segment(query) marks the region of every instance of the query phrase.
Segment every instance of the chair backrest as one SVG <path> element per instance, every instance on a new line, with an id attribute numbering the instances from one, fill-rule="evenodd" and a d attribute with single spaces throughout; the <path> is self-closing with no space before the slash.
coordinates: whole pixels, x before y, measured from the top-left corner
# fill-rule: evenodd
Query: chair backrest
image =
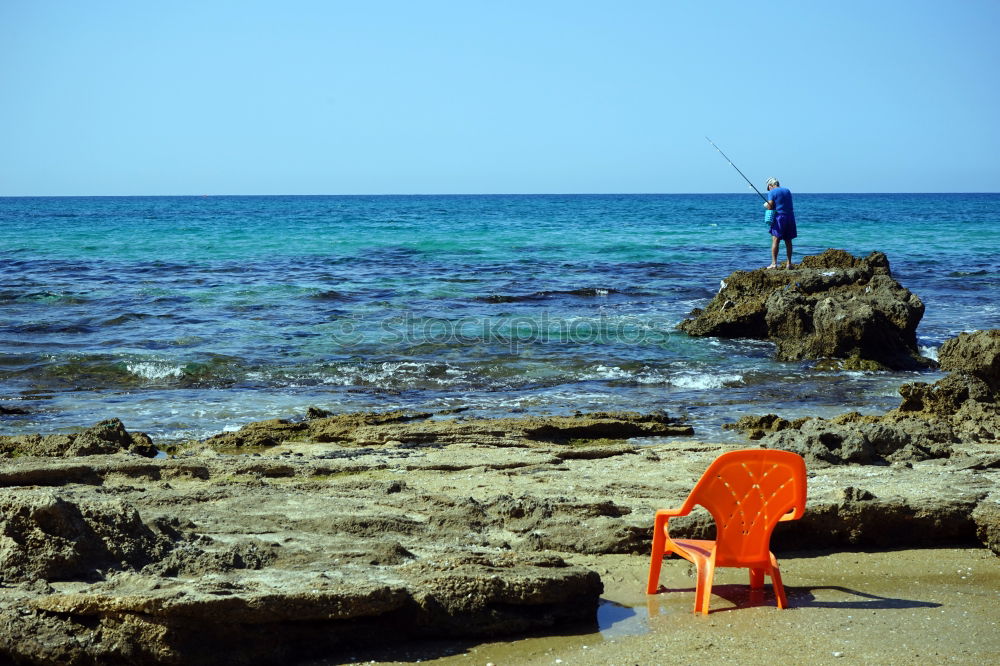
<path id="1" fill-rule="evenodd" d="M 806 495 L 806 471 L 803 457 L 791 452 L 767 449 L 749 449 L 729 452 L 718 457 L 709 467 L 698 482 L 685 503 L 689 507 L 699 503 L 713 515 L 716 526 L 716 563 L 721 566 L 728 566 L 764 562 L 769 559 L 769 540 L 775 526 L 780 519 L 792 510 L 794 519 L 800 518 L 805 509 Z"/>

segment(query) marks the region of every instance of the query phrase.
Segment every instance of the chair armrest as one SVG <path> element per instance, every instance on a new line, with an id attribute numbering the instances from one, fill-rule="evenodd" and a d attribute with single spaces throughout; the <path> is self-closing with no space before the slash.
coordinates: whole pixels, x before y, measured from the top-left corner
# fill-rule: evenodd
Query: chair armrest
<path id="1" fill-rule="evenodd" d="M 665 517 L 675 517 L 690 514 L 690 509 L 685 510 L 683 507 L 678 509 L 663 509 L 659 510 L 655 513 L 656 518 Z"/>
<path id="2" fill-rule="evenodd" d="M 670 518 L 679 516 L 688 515 L 690 512 L 690 508 L 685 508 L 683 507 L 678 509 L 662 509 L 657 511 L 654 518 L 654 530 L 657 531 L 662 530 L 663 528 L 668 522 Z"/>

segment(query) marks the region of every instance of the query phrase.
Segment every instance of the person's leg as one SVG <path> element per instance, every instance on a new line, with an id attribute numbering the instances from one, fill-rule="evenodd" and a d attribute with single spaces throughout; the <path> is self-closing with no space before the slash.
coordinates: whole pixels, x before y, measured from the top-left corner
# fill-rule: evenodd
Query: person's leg
<path id="1" fill-rule="evenodd" d="M 792 253 L 793 255 L 792 246 L 792 239 L 786 239 L 785 242 L 787 258 L 786 268 L 792 268 Z"/>
<path id="2" fill-rule="evenodd" d="M 772 235 L 771 254 L 771 264 L 766 268 L 776 268 L 777 264 L 776 265 L 779 246 L 779 241 L 778 237 Z"/>

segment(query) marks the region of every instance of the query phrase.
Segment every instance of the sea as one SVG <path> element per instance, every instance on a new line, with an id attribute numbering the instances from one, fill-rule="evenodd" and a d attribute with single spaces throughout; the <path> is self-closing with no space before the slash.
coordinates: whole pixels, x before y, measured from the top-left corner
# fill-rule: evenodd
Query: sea
<path id="1" fill-rule="evenodd" d="M 707 304 L 731 271 L 759 269 L 770 262 L 770 242 L 759 199 L 751 194 L 631 195 L 0 197 L 0 434 L 72 433 L 111 416 L 165 444 L 237 429 L 248 422 L 272 418 L 301 419 L 310 406 L 333 412 L 405 410 L 433 412 L 435 418 L 490 417 L 624 410 L 667 413 L 693 424 L 698 440 L 733 441 L 741 436 L 722 427 L 745 414 L 775 413 L 790 418 L 888 410 L 898 405 L 900 384 L 938 379 L 941 372 L 864 372 L 818 369 L 814 361 L 777 362 L 767 341 L 689 337 L 675 328 L 693 309 Z M 861 257 L 878 250 L 888 255 L 894 277 L 920 297 L 927 307 L 917 334 L 922 353 L 933 358 L 942 342 L 964 331 L 1000 327 L 1000 194 L 796 194 L 795 259 L 836 247 Z"/>

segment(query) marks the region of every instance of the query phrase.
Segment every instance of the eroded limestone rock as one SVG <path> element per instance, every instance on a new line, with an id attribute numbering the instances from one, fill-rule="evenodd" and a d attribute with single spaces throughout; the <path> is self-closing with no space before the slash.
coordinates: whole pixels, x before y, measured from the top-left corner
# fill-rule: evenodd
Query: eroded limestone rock
<path id="1" fill-rule="evenodd" d="M 904 369 L 933 366 L 933 362 L 918 353 L 915 331 L 924 311 L 922 300 L 891 277 L 888 260 L 883 253 L 875 252 L 861 260 L 841 250 L 828 250 L 822 254 L 805 258 L 797 268 L 789 270 L 736 271 L 724 280 L 719 291 L 706 308 L 693 310 L 690 318 L 680 324 L 680 329 L 693 336 L 743 337 L 774 341 L 777 360 L 848 359 L 853 365 Z"/>
<path id="2" fill-rule="evenodd" d="M 39 579 L 51 581 L 100 578 L 109 570 L 139 568 L 163 556 L 172 546 L 171 541 L 153 530 L 143 522 L 135 508 L 119 500 L 72 502 L 46 489 L 21 488 L 0 490 L 0 580 L 7 583 L 30 582 Z"/>
<path id="3" fill-rule="evenodd" d="M 317 417 L 300 422 L 276 419 L 248 424 L 236 432 L 219 434 L 205 440 L 204 445 L 221 450 L 273 446 L 288 441 L 336 442 L 360 447 L 380 447 L 393 442 L 413 445 L 457 443 L 473 443 L 517 447 L 531 446 L 535 443 L 566 442 L 577 440 L 622 440 L 638 437 L 669 436 L 684 436 L 693 434 L 693 428 L 664 413 L 609 412 L 579 413 L 568 416 L 550 416 L 515 418 L 467 418 L 429 419 L 433 414 L 399 412 L 379 413 L 361 412 L 330 416 L 315 408 L 310 413 Z"/>
<path id="4" fill-rule="evenodd" d="M 899 390 L 902 399 L 899 407 L 881 415 L 843 414 L 833 419 L 811 418 L 790 422 L 775 415 L 746 416 L 727 428 L 742 430 L 765 447 L 795 451 L 814 464 L 864 464 L 915 461 L 952 456 L 958 444 L 966 442 L 994 442 L 1000 440 L 1000 391 L 993 387 L 1000 385 L 1000 329 L 963 334 L 944 343 L 939 354 L 942 368 L 953 372 L 934 383 L 916 382 L 902 385 Z"/>
<path id="5" fill-rule="evenodd" d="M 98 423 L 82 432 L 73 434 L 0 436 L 0 458 L 13 455 L 48 456 L 83 456 L 121 452 L 130 452 L 146 457 L 152 457 L 157 454 L 157 450 L 149 436 L 142 432 L 128 433 L 119 419 L 113 418 Z"/>

